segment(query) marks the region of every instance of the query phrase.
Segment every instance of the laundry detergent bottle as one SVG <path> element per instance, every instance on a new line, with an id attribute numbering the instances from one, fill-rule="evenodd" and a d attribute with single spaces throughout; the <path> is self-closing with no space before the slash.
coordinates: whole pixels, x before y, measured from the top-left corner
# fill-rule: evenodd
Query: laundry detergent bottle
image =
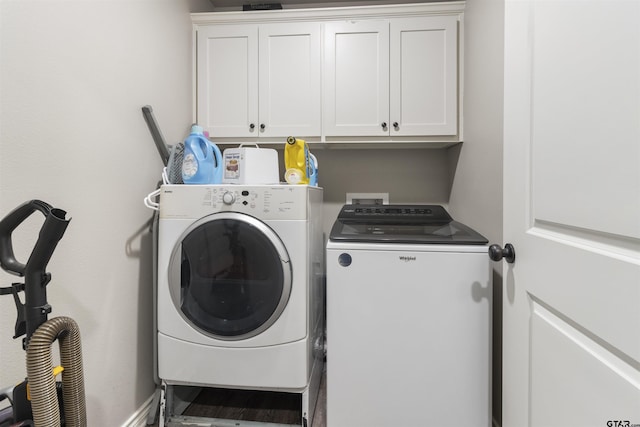
<path id="1" fill-rule="evenodd" d="M 316 157 L 310 152 L 309 153 L 309 161 L 311 174 L 309 178 L 309 185 L 314 186 L 318 186 L 318 162 Z"/>
<path id="2" fill-rule="evenodd" d="M 211 144 L 214 160 L 215 160 L 215 164 L 213 168 L 213 173 L 212 184 L 222 184 L 224 166 L 223 168 L 223 157 L 221 151 L 217 145 L 209 141 L 210 146 Z"/>
<path id="3" fill-rule="evenodd" d="M 285 145 L 284 151 L 285 171 L 285 181 L 290 184 L 309 184 L 309 179 L 312 173 L 311 171 L 313 167 L 310 163 L 309 152 L 306 142 L 304 140 L 289 136 Z"/>
<path id="4" fill-rule="evenodd" d="M 219 149 L 214 150 L 214 145 L 204 136 L 202 127 L 193 124 L 190 135 L 184 140 L 184 155 L 182 165 L 182 176 L 184 184 L 208 184 L 221 183 L 222 174 L 221 161 L 222 157 Z M 216 181 L 216 169 L 220 170 L 218 183 Z"/>

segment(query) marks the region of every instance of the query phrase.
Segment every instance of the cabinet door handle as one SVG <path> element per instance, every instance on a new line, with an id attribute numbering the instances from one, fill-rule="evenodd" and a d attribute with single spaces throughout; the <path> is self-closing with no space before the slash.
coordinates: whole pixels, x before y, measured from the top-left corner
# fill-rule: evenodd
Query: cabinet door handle
<path id="1" fill-rule="evenodd" d="M 256 125 L 252 123 L 249 125 L 250 129 L 250 130 L 254 130 L 255 126 Z"/>
<path id="2" fill-rule="evenodd" d="M 260 124 L 260 129 L 263 130 L 264 130 L 266 126 L 264 125 L 266 124 Z"/>
<path id="3" fill-rule="evenodd" d="M 394 122 L 393 125 L 393 126 L 397 131 L 399 128 L 399 124 L 398 122 Z"/>
<path id="4" fill-rule="evenodd" d="M 386 129 L 387 128 L 387 124 L 386 122 L 382 122 L 381 125 L 382 129 Z"/>

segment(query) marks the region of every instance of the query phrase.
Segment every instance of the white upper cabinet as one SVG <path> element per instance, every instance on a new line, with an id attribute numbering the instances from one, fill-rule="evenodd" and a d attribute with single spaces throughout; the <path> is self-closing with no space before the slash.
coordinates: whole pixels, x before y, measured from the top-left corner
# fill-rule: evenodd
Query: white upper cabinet
<path id="1" fill-rule="evenodd" d="M 325 39 L 323 119 L 323 131 L 326 136 L 450 136 L 458 134 L 458 16 L 426 16 L 383 20 L 350 21 L 325 24 Z"/>
<path id="2" fill-rule="evenodd" d="M 228 137 L 257 135 L 258 111 L 258 27 L 254 25 L 232 25 L 228 26 L 209 26 L 200 28 L 197 33 L 197 114 L 196 121 L 212 136 Z"/>
<path id="3" fill-rule="evenodd" d="M 319 136 L 321 128 L 321 62 L 320 23 L 261 24 L 259 31 L 259 109 L 260 131 L 264 136 L 283 137 L 294 135 L 301 137 Z"/>
<path id="4" fill-rule="evenodd" d="M 317 143 L 365 146 L 365 144 L 398 146 L 424 144 L 434 147 L 451 145 L 462 141 L 462 74 L 464 1 L 413 4 L 295 9 L 252 12 L 192 13 L 194 33 L 194 119 L 207 130 L 215 142 L 233 144 L 247 142 L 279 144 L 290 134 Z"/>
<path id="5" fill-rule="evenodd" d="M 253 24 L 201 26 L 197 31 L 197 82 L 196 86 L 197 108 L 196 121 L 209 131 L 211 138 L 226 137 L 284 137 L 291 135 L 304 137 L 320 135 L 321 106 L 320 95 L 321 88 L 320 73 L 321 66 L 320 23 L 278 23 L 259 25 Z"/>
<path id="6" fill-rule="evenodd" d="M 389 24 L 387 20 L 377 21 L 348 21 L 324 24 L 325 48 L 324 67 L 325 87 L 323 99 L 323 133 L 328 136 L 375 136 L 388 134 L 389 108 Z"/>
<path id="7" fill-rule="evenodd" d="M 456 135 L 458 131 L 458 57 L 457 18 L 453 16 L 428 17 L 395 19 L 390 21 L 390 117 L 390 132 L 395 135 Z"/>

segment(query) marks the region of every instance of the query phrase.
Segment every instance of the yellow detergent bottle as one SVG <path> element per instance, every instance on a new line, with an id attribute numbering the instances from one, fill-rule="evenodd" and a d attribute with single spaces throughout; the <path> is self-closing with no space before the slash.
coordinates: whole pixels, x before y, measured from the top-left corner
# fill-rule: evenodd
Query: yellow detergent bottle
<path id="1" fill-rule="evenodd" d="M 289 136 L 287 139 L 284 150 L 285 172 L 285 181 L 290 184 L 309 184 L 309 180 L 312 173 L 310 171 L 310 164 L 309 151 L 306 143 L 304 140 Z"/>

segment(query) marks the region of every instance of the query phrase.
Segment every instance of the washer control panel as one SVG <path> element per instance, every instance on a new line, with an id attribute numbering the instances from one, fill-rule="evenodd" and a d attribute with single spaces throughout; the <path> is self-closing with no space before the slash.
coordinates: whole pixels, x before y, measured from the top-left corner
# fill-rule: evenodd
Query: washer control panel
<path id="1" fill-rule="evenodd" d="M 163 185 L 160 194 L 160 218 L 174 218 L 195 219 L 218 212 L 237 212 L 250 214 L 265 219 L 306 219 L 309 203 L 309 192 L 322 190 L 316 187 L 311 187 L 304 185 L 258 185 L 254 186 L 240 185 L 224 185 Z"/>

